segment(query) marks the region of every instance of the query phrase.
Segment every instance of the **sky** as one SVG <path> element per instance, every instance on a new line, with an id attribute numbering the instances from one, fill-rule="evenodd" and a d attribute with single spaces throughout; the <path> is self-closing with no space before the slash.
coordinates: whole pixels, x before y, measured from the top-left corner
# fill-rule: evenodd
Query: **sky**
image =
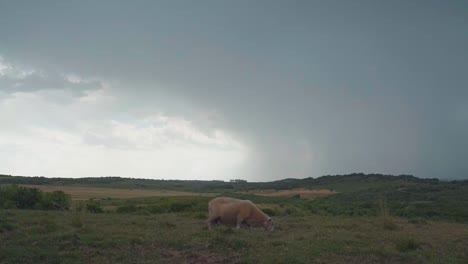
<path id="1" fill-rule="evenodd" d="M 207 0 L 121 1 L 16 1 L 0 0 L 0 173 L 16 175 L 58 177 L 84 177 L 117 176 L 134 178 L 269 181 L 287 178 L 300 178 L 352 173 L 409 174 L 424 178 L 468 179 L 468 1 L 360 1 Z"/>

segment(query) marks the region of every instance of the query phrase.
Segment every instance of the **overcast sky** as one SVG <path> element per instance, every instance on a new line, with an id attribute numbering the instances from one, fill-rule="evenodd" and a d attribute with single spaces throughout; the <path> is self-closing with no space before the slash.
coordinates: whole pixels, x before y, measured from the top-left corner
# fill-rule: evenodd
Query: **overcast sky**
<path id="1" fill-rule="evenodd" d="M 0 173 L 31 176 L 70 177 L 112 176 L 175 179 L 246 179 L 250 181 L 267 181 L 293 177 L 298 178 L 357 172 L 395 174 L 412 174 L 419 177 L 468 179 L 468 1 L 273 1 L 218 1 L 18 1 L 0 0 Z"/>

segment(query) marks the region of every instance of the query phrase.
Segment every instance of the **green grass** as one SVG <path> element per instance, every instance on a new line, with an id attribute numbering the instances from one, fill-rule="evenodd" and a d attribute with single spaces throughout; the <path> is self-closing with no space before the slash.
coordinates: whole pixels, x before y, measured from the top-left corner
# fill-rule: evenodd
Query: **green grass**
<path id="1" fill-rule="evenodd" d="M 57 211 L 0 209 L 0 263 L 468 263 L 468 218 L 467 181 L 443 182 L 431 179 L 426 180 L 408 176 L 390 176 L 353 174 L 346 176 L 323 177 L 316 179 L 288 180 L 266 183 L 236 183 L 189 181 L 156 181 L 137 179 L 111 178 L 63 179 L 0 177 L 0 183 L 10 183 L 65 184 L 128 188 L 165 189 L 203 192 L 216 190 L 226 196 L 250 200 L 266 210 L 280 229 L 273 233 L 266 233 L 260 228 L 252 232 L 221 226 L 211 231 L 207 231 L 207 203 L 212 198 L 203 196 L 181 197 L 151 197 L 132 199 L 108 199 L 81 201 L 74 201 L 69 211 Z M 257 196 L 235 192 L 247 189 L 284 189 L 298 187 L 331 188 L 341 192 L 333 196 L 311 199 Z"/>
<path id="2" fill-rule="evenodd" d="M 468 223 L 468 200 L 466 194 L 468 190 L 468 180 L 452 181 L 440 181 L 436 179 L 422 179 L 407 175 L 394 176 L 375 174 L 355 174 L 299 179 L 287 179 L 271 182 L 240 182 L 234 183 L 219 181 L 190 181 L 137 179 L 114 177 L 70 179 L 62 178 L 27 177 L 14 177 L 0 174 L 0 184 L 27 184 L 79 186 L 129 189 L 162 190 L 185 191 L 203 193 L 221 193 L 227 196 L 251 200 L 258 203 L 292 204 L 283 197 L 261 197 L 239 193 L 248 190 L 256 190 L 269 189 L 284 190 L 294 188 L 331 189 L 338 191 L 338 194 L 322 198 L 308 199 L 295 199 L 300 201 L 293 206 L 289 206 L 285 209 L 272 208 L 268 209 L 270 214 L 276 216 L 302 214 L 305 210 L 321 214 L 359 216 L 378 216 L 379 200 L 385 200 L 392 215 L 411 219 L 418 218 L 452 221 Z M 181 204 L 155 203 L 144 209 L 132 204 L 103 204 L 105 210 L 111 206 L 120 207 L 120 212 L 133 212 L 150 214 L 155 213 L 163 213 L 188 210 L 179 206 L 188 206 L 190 211 L 197 210 L 198 199 L 194 204 L 188 204 L 183 200 Z M 8 201 L 4 201 L 3 208 L 16 207 Z"/>
<path id="3" fill-rule="evenodd" d="M 387 263 L 391 262 L 410 263 L 467 263 L 468 229 L 466 224 L 428 221 L 423 224 L 396 217 L 391 217 L 398 229 L 387 229 L 382 224 L 382 217 L 336 216 L 314 214 L 303 205 L 301 199 L 255 197 L 258 203 L 277 204 L 282 211 L 294 207 L 295 213 L 274 215 L 274 221 L 282 229 L 272 233 L 265 232 L 261 229 L 247 230 L 220 226 L 209 232 L 206 225 L 207 197 L 165 197 L 127 200 L 103 200 L 99 202 L 104 208 L 113 206 L 114 210 L 107 210 L 103 213 L 95 214 L 83 210 L 57 211 L 23 210 L 14 209 L 0 211 L 0 226 L 11 226 L 0 231 L 0 263 L 271 263 Z M 133 206 L 141 209 L 118 213 L 116 207 Z M 149 211 L 144 208 L 156 206 L 171 209 L 168 211 Z"/>

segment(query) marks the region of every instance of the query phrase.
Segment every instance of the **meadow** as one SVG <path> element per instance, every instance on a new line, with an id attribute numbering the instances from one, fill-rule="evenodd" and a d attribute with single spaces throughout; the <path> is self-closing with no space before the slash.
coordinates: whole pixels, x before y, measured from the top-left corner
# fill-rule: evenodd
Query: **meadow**
<path id="1" fill-rule="evenodd" d="M 186 191 L 160 190 L 134 189 L 118 189 L 112 188 L 94 187 L 72 186 L 46 185 L 31 185 L 23 184 L 19 186 L 21 186 L 38 189 L 45 192 L 62 191 L 70 195 L 73 200 L 83 200 L 94 199 L 115 198 L 124 199 L 133 198 L 150 197 L 165 196 L 211 196 L 212 194 L 190 192 Z"/>
<path id="2" fill-rule="evenodd" d="M 82 186 L 78 195 L 74 194 L 67 210 L 44 210 L 37 206 L 26 209 L 10 208 L 0 210 L 0 263 L 468 263 L 468 228 L 466 214 L 466 184 L 459 183 L 396 184 L 392 182 L 390 187 L 372 183 L 372 188 L 338 192 L 325 197 L 317 196 L 297 195 L 297 190 L 289 192 L 273 191 L 268 188 L 229 192 L 190 192 L 179 195 L 173 190 L 146 189 L 157 193 L 148 196 L 144 191 L 140 197 L 127 197 L 129 192 L 138 190 L 108 188 L 106 195 L 95 197 L 96 187 Z M 209 232 L 206 225 L 208 201 L 218 195 L 222 195 L 251 200 L 274 219 L 277 230 L 271 233 L 266 232 L 261 228 L 250 230 L 219 226 Z M 56 191 L 59 187 L 42 185 L 42 191 Z M 78 190 L 65 185 L 62 189 L 66 192 Z M 299 189 L 306 195 L 316 192 Z M 395 196 L 408 191 L 412 194 Z M 433 208 L 427 211 L 428 202 Z"/>
<path id="3" fill-rule="evenodd" d="M 259 197 L 257 204 L 269 209 L 271 204 L 279 205 L 269 211 L 279 229 L 271 234 L 259 229 L 249 230 L 220 226 L 209 232 L 206 226 L 206 203 L 210 197 L 189 197 L 185 196 L 130 199 L 106 199 L 95 202 L 103 209 L 101 213 L 92 213 L 82 206 L 85 201 L 76 201 L 69 211 L 54 211 L 10 209 L 1 211 L 0 236 L 0 263 L 7 263 L 282 263 L 465 263 L 468 258 L 468 229 L 466 224 L 399 218 L 384 214 L 374 217 L 362 217 L 319 215 L 306 211 L 296 204 L 295 199 Z"/>

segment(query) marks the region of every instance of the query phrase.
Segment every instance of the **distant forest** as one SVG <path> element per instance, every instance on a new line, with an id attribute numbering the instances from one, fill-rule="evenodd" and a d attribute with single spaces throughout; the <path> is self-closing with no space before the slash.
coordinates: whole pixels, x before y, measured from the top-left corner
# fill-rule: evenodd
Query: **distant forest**
<path id="1" fill-rule="evenodd" d="M 284 190 L 296 188 L 327 189 L 331 189 L 341 192 L 355 191 L 374 187 L 407 184 L 431 184 L 448 183 L 435 178 L 431 179 L 423 179 L 408 175 L 403 175 L 395 176 L 391 175 L 373 174 L 354 173 L 346 175 L 329 175 L 316 178 L 292 179 L 292 178 L 268 182 L 248 182 L 244 180 L 235 179 L 229 182 L 219 181 L 179 180 L 161 180 L 134 178 L 110 177 L 61 178 L 31 177 L 4 175 L 0 175 L 0 184 L 23 184 L 46 185 L 69 185 L 82 186 L 105 187 L 128 189 L 159 189 L 204 192 L 235 191 L 275 189 L 276 190 Z M 468 180 L 451 182 L 455 183 L 466 183 Z"/>

